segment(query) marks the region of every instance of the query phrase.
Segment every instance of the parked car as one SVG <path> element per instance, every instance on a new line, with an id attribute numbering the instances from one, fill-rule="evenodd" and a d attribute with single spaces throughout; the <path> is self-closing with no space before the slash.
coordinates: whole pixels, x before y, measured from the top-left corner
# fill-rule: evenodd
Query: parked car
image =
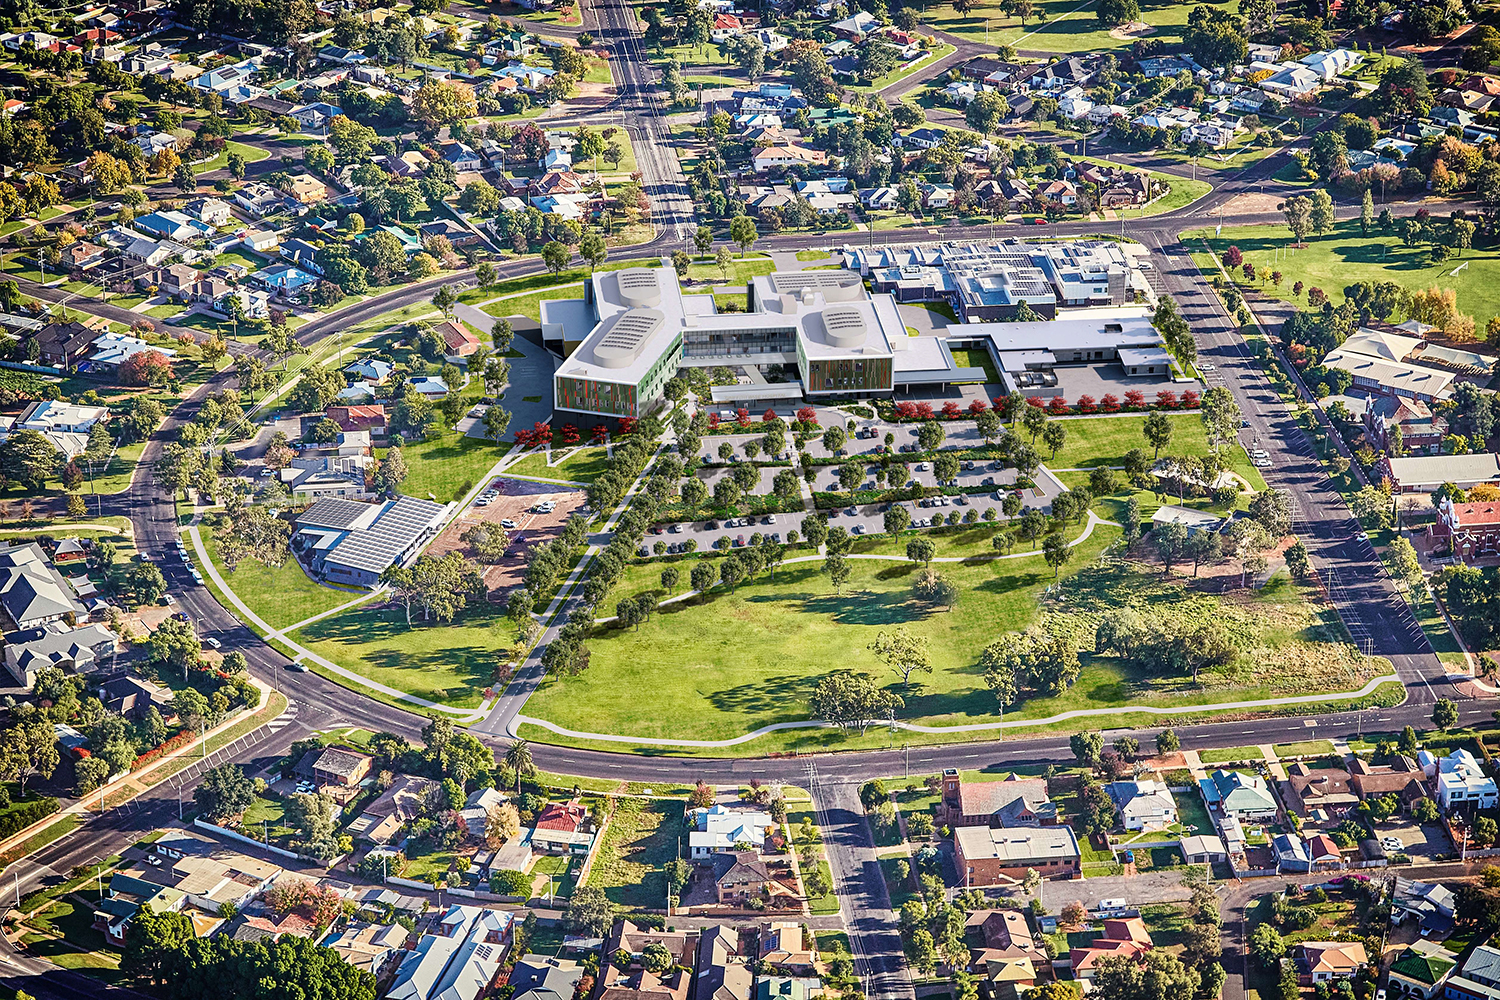
<path id="1" fill-rule="evenodd" d="M 502 528 L 513 529 L 518 526 L 514 520 L 506 518 L 501 520 L 500 523 Z"/>
<path id="2" fill-rule="evenodd" d="M 215 637 L 210 636 L 202 638 L 202 643 L 212 649 L 217 650 L 222 649 L 222 643 Z"/>

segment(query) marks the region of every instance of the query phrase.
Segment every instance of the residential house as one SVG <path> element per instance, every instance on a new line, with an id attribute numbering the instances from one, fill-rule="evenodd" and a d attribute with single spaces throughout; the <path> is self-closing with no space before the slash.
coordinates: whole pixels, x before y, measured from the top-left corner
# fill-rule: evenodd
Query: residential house
<path id="1" fill-rule="evenodd" d="M 253 273 L 248 280 L 273 294 L 284 297 L 293 297 L 308 285 L 316 284 L 319 276 L 295 265 L 283 263 L 269 266 Z"/>
<path id="2" fill-rule="evenodd" d="M 279 254 L 282 259 L 318 276 L 322 276 L 324 272 L 322 267 L 318 262 L 319 248 L 300 239 L 290 239 L 280 244 Z"/>
<path id="3" fill-rule="evenodd" d="M 344 431 L 366 431 L 372 436 L 385 435 L 388 418 L 383 404 L 330 405 L 324 414 L 333 421 Z"/>
<path id="4" fill-rule="evenodd" d="M 746 905 L 752 900 L 761 899 L 773 880 L 768 867 L 755 850 L 713 855 L 714 881 L 717 901 L 722 905 Z"/>
<path id="5" fill-rule="evenodd" d="M 1243 823 L 1248 822 L 1256 823 L 1274 820 L 1278 810 L 1276 801 L 1263 778 L 1257 775 L 1218 769 L 1199 782 L 1205 801 L 1212 808 Z"/>
<path id="6" fill-rule="evenodd" d="M 316 785 L 349 788 L 356 786 L 368 776 L 373 765 L 373 759 L 370 755 L 338 747 L 327 747 L 320 751 L 309 751 L 302 763 L 311 779 Z"/>
<path id="7" fill-rule="evenodd" d="M 343 114 L 342 108 L 323 102 L 315 102 L 291 108 L 288 115 L 298 121 L 303 131 L 318 134 L 325 132 L 331 119 Z"/>
<path id="8" fill-rule="evenodd" d="M 418 228 L 422 239 L 439 236 L 445 237 L 453 248 L 458 249 L 478 243 L 480 238 L 474 230 L 452 219 L 441 218 L 423 224 Z"/>
<path id="9" fill-rule="evenodd" d="M 979 782 L 962 782 L 958 770 L 949 768 L 942 774 L 942 798 L 937 812 L 940 824 L 956 827 L 984 826 L 1000 828 L 1031 827 L 1056 824 L 1058 819 L 1057 807 L 1048 797 L 1047 782 L 1042 778 L 1020 778 L 1013 774 L 1001 781 Z"/>
<path id="10" fill-rule="evenodd" d="M 754 976 L 740 951 L 739 932 L 734 928 L 723 925 L 711 925 L 702 929 L 699 940 L 693 992 L 693 1000 L 751 1000 Z"/>
<path id="11" fill-rule="evenodd" d="M 816 971 L 817 954 L 816 943 L 803 933 L 800 923 L 789 921 L 774 921 L 761 925 L 759 937 L 759 960 L 780 972 L 798 975 L 814 975 Z"/>
<path id="12" fill-rule="evenodd" d="M 458 141 L 451 141 L 441 145 L 440 152 L 443 159 L 453 166 L 458 173 L 466 173 L 483 171 L 484 161 L 477 152 L 466 143 Z"/>
<path id="13" fill-rule="evenodd" d="M 545 853 L 565 853 L 586 854 L 594 838 L 587 812 L 577 800 L 566 803 L 548 803 L 535 817 L 532 843 L 534 850 Z"/>
<path id="14" fill-rule="evenodd" d="M 1325 81 L 1319 72 L 1309 67 L 1298 64 L 1284 64 L 1283 66 L 1257 84 L 1260 89 L 1283 99 L 1296 100 L 1303 98 L 1318 90 Z"/>
<path id="15" fill-rule="evenodd" d="M 1359 798 L 1353 789 L 1350 773 L 1338 768 L 1311 768 L 1300 761 L 1287 768 L 1288 777 L 1280 786 L 1287 807 L 1306 819 L 1318 815 L 1326 817 L 1342 816 L 1358 803 Z"/>
<path id="16" fill-rule="evenodd" d="M 1033 91 L 1058 92 L 1074 87 L 1087 87 L 1098 74 L 1099 59 L 1073 56 L 1037 68 L 1025 81 L 1025 86 Z"/>
<path id="17" fill-rule="evenodd" d="M 290 178 L 290 196 L 298 202 L 304 205 L 312 205 L 322 203 L 328 199 L 328 190 L 323 182 L 308 174 L 296 174 Z"/>
<path id="18" fill-rule="evenodd" d="M 1432 1000 L 1441 993 L 1448 978 L 1457 967 L 1455 956 L 1439 943 L 1429 940 L 1417 940 L 1407 947 L 1392 963 L 1388 971 L 1386 987 L 1389 995 L 1408 1000 Z"/>
<path id="19" fill-rule="evenodd" d="M 478 338 L 463 324 L 457 320 L 442 320 L 436 327 L 438 334 L 442 336 L 448 357 L 469 357 L 479 349 L 480 345 Z"/>
<path id="20" fill-rule="evenodd" d="M 228 225 L 232 219 L 232 210 L 228 202 L 212 197 L 192 199 L 184 207 L 183 211 L 190 217 L 210 226 Z"/>
<path id="21" fill-rule="evenodd" d="M 348 829 L 353 836 L 381 845 L 391 844 L 397 841 L 402 830 L 409 821 L 430 811 L 430 805 L 440 793 L 440 785 L 430 778 L 402 774 L 397 776 L 389 788 L 366 806 L 361 814 L 352 821 Z M 334 501 L 320 499 L 314 508 Z M 353 501 L 337 501 L 349 504 Z"/>
<path id="22" fill-rule="evenodd" d="M 816 977 L 797 977 L 758 975 L 756 979 L 756 987 L 755 1000 L 817 1000 L 823 993 L 822 980 Z"/>
<path id="23" fill-rule="evenodd" d="M 158 211 L 135 218 L 133 226 L 158 239 L 183 242 L 199 238 L 213 233 L 212 227 L 177 211 Z"/>
<path id="24" fill-rule="evenodd" d="M 99 697 L 105 708 L 134 722 L 145 716 L 149 708 L 155 707 L 164 715 L 169 714 L 169 705 L 173 695 L 170 689 L 161 687 L 143 678 L 127 675 L 112 678 L 100 686 Z"/>
<path id="25" fill-rule="evenodd" d="M 1389 764 L 1377 765 L 1357 757 L 1350 765 L 1350 784 L 1361 799 L 1395 793 L 1408 810 L 1412 803 L 1429 795 L 1422 770 L 1412 759 L 1404 755 L 1396 755 Z"/>
<path id="26" fill-rule="evenodd" d="M 1115 804 L 1125 831 L 1153 831 L 1162 830 L 1178 822 L 1178 811 L 1171 794 L 1164 782 L 1148 779 L 1131 781 L 1115 781 L 1106 785 L 1106 790 Z"/>
<path id="27" fill-rule="evenodd" d="M 786 48 L 790 43 L 790 39 L 781 33 L 769 28 L 759 28 L 751 35 L 761 46 L 767 54 L 773 54 Z"/>
<path id="28" fill-rule="evenodd" d="M 751 158 L 755 172 L 763 173 L 795 166 L 818 167 L 826 164 L 828 156 L 825 152 L 793 143 L 782 146 L 772 146 L 760 148 L 754 151 Z"/>
<path id="29" fill-rule="evenodd" d="M 1493 1000 L 1500 995 L 1500 949 L 1488 944 L 1481 944 L 1472 951 L 1457 972 L 1450 972 L 1442 994 L 1449 1000 Z"/>
<path id="30" fill-rule="evenodd" d="M 900 145 L 905 149 L 925 150 L 935 148 L 942 143 L 946 133 L 940 130 L 927 127 L 923 127 L 914 130 L 901 137 Z"/>
<path id="31" fill-rule="evenodd" d="M 107 253 L 106 249 L 88 241 L 78 241 L 63 249 L 60 254 L 62 265 L 70 271 L 85 271 L 104 261 Z"/>
<path id="32" fill-rule="evenodd" d="M 1369 962 L 1363 943 L 1353 942 L 1310 941 L 1298 944 L 1294 949 L 1294 959 L 1302 985 L 1313 985 L 1343 979 L 1352 979 L 1355 974 L 1368 966 Z"/>
<path id="33" fill-rule="evenodd" d="M 705 859 L 714 854 L 746 849 L 760 850 L 764 845 L 768 831 L 776 827 L 770 815 L 760 808 L 749 806 L 741 807 L 720 803 L 711 807 L 693 809 L 690 818 L 693 826 L 688 835 L 689 857 L 695 860 Z"/>
<path id="34" fill-rule="evenodd" d="M 932 210 L 946 209 L 952 205 L 955 192 L 953 185 L 946 184 L 925 183 L 917 185 L 924 207 Z"/>
<path id="35" fill-rule="evenodd" d="M 263 252 L 276 249 L 279 242 L 279 235 L 273 230 L 265 230 L 252 227 L 244 231 L 240 236 L 241 245 L 250 250 L 258 252 Z"/>
<path id="36" fill-rule="evenodd" d="M 384 384 L 391 374 L 393 367 L 391 363 L 382 359 L 372 357 L 355 362 L 349 365 L 342 371 L 346 374 L 351 375 L 371 385 L 379 385 Z"/>
<path id="37" fill-rule="evenodd" d="M 1074 979 L 1084 982 L 1092 982 L 1098 970 L 1098 963 L 1106 958 L 1134 957 L 1152 949 L 1153 943 L 1149 933 L 1140 917 L 1105 919 L 1102 934 L 1081 947 L 1070 949 L 1069 960 Z"/>
<path id="38" fill-rule="evenodd" d="M 744 26 L 740 19 L 732 13 L 721 12 L 715 14 L 711 30 L 711 40 L 717 43 L 723 43 L 734 37 L 738 36 L 744 32 Z"/>
<path id="39" fill-rule="evenodd" d="M 408 391 L 414 391 L 434 401 L 444 398 L 450 392 L 449 387 L 442 378 L 433 376 L 420 376 L 410 379 L 406 383 Z"/>
<path id="40" fill-rule="evenodd" d="M 390 988 L 385 994 L 386 1000 L 474 1000 L 484 994 L 500 974 L 511 941 L 513 918 L 508 912 L 454 904 L 403 959 Z"/>
<path id="41" fill-rule="evenodd" d="M 575 990 L 583 975 L 583 969 L 577 962 L 571 959 L 533 954 L 528 954 L 521 957 L 514 965 L 507 981 L 512 990 L 512 1000 L 573 1000 Z"/>
<path id="42" fill-rule="evenodd" d="M 341 930 L 323 941 L 323 946 L 331 948 L 350 965 L 362 972 L 367 972 L 379 981 L 383 979 L 388 966 L 403 952 L 408 935 L 406 928 L 396 924 L 383 924 L 351 921 Z"/>
<path id="43" fill-rule="evenodd" d="M 36 627 L 3 633 L 5 666 L 16 683 L 27 688 L 34 688 L 38 672 L 46 668 L 59 668 L 70 674 L 88 673 L 105 660 L 113 661 L 117 640 L 115 633 L 99 623 L 70 625 L 60 619 Z"/>
<path id="44" fill-rule="evenodd" d="M 1439 758 L 1424 750 L 1419 754 L 1418 761 L 1427 777 L 1433 780 L 1436 787 L 1438 804 L 1446 812 L 1453 812 L 1459 809 L 1490 809 L 1496 806 L 1500 796 L 1495 780 L 1488 775 L 1473 754 L 1466 749 L 1461 748 L 1451 752 L 1447 757 Z"/>
<path id="45" fill-rule="evenodd" d="M 286 202 L 285 196 L 267 184 L 256 180 L 246 184 L 234 193 L 233 197 L 235 202 L 248 213 L 254 217 L 259 218 L 282 209 Z"/>
<path id="46" fill-rule="evenodd" d="M 13 630 L 28 630 L 59 621 L 71 615 L 75 621 L 86 620 L 88 611 L 77 599 L 72 588 L 35 541 L 0 549 L 0 609 Z"/>
<path id="47" fill-rule="evenodd" d="M 1397 877 L 1392 896 L 1392 921 L 1396 924 L 1404 923 L 1408 919 L 1415 919 L 1423 936 L 1438 934 L 1444 936 L 1452 930 L 1456 911 L 1456 898 L 1454 892 L 1440 883 L 1428 883 Z"/>
<path id="48" fill-rule="evenodd" d="M 72 459 L 83 453 L 87 446 L 91 430 L 99 421 L 108 421 L 109 411 L 108 406 L 87 406 L 65 403 L 55 400 L 41 400 L 29 404 L 17 417 L 0 417 L 0 442 L 15 433 L 24 430 L 39 432 L 67 459 Z"/>
<path id="49" fill-rule="evenodd" d="M 1048 960 L 1044 949 L 1037 944 L 1025 913 L 1018 909 L 1007 910 L 981 909 L 969 913 L 966 919 L 965 937 L 972 950 L 972 965 L 977 970 L 996 960 L 1008 961 L 1019 960 L 1031 962 L 1034 967 L 1042 967 Z"/>
<path id="50" fill-rule="evenodd" d="M 1271 846 L 1276 856 L 1278 868 L 1284 872 L 1304 872 L 1334 870 L 1343 867 L 1342 854 L 1329 836 L 1320 834 L 1305 839 L 1296 833 L 1278 835 L 1273 838 Z"/>
<path id="51" fill-rule="evenodd" d="M 881 21 L 868 11 L 859 10 L 849 17 L 832 23 L 830 27 L 836 36 L 854 41 L 860 41 L 880 27 Z"/>
<path id="52" fill-rule="evenodd" d="M 612 928 L 604 949 L 605 962 L 599 973 L 597 1000 L 688 1000 L 693 985 L 690 970 L 694 965 L 699 935 L 698 931 L 651 931 L 640 928 L 627 920 L 620 920 Z M 641 964 L 641 958 L 646 946 L 660 943 L 673 957 L 673 966 L 667 970 L 659 973 L 646 970 Z M 628 964 L 621 965 L 617 959 L 623 954 L 629 956 Z"/>
<path id="53" fill-rule="evenodd" d="M 137 354 L 146 353 L 159 354 L 169 359 L 176 356 L 176 350 L 151 344 L 139 338 L 117 333 L 107 333 L 98 337 L 92 346 L 93 350 L 88 359 L 88 365 L 96 367 L 117 367 Z"/>
<path id="54" fill-rule="evenodd" d="M 956 866 L 965 885 L 984 886 L 1005 884 L 1023 878 L 1028 870 L 1034 869 L 1045 878 L 1071 878 L 1078 875 L 1081 857 L 1077 840 L 1068 826 L 1049 826 L 1031 829 L 1014 829 L 987 827 L 959 827 L 954 832 Z"/>
<path id="55" fill-rule="evenodd" d="M 144 280 L 149 285 L 154 285 L 159 292 L 175 299 L 185 300 L 191 286 L 198 278 L 198 270 L 186 264 L 176 263 L 159 269 L 149 274 Z"/>

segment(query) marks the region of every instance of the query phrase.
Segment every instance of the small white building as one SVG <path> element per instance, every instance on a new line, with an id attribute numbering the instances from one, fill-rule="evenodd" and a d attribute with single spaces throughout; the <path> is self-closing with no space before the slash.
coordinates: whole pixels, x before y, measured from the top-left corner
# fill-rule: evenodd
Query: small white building
<path id="1" fill-rule="evenodd" d="M 1440 760 L 1424 749 L 1419 755 L 1419 763 L 1427 776 L 1435 780 L 1438 803 L 1445 812 L 1450 812 L 1461 806 L 1479 809 L 1494 808 L 1500 800 L 1500 792 L 1494 779 L 1488 776 L 1471 752 L 1459 748 Z"/>
<path id="2" fill-rule="evenodd" d="M 1178 822 L 1178 811 L 1173 798 L 1165 783 L 1152 779 L 1133 781 L 1116 781 L 1107 785 L 1106 790 L 1119 811 L 1122 824 L 1127 831 L 1152 831 L 1161 830 Z"/>
<path id="3" fill-rule="evenodd" d="M 750 849 L 761 851 L 768 830 L 775 825 L 771 815 L 758 808 L 741 808 L 717 803 L 714 807 L 694 809 L 692 819 L 695 826 L 689 834 L 690 857 L 696 860 L 708 857 L 716 853 L 729 853 L 735 851 L 738 845 L 749 845 Z"/>
<path id="4" fill-rule="evenodd" d="M 0 441 L 21 430 L 30 430 L 39 432 L 70 460 L 80 454 L 87 448 L 90 430 L 100 421 L 108 418 L 107 406 L 82 406 L 51 400 L 33 402 L 16 418 L 0 418 Z"/>

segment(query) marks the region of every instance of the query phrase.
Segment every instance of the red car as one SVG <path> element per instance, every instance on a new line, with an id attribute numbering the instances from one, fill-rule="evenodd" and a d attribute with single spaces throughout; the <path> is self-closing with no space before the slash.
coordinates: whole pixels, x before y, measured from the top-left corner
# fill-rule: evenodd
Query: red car
<path id="1" fill-rule="evenodd" d="M 1044 218 L 1039 217 L 1034 220 L 1034 225 L 1047 225 L 1048 221 Z"/>

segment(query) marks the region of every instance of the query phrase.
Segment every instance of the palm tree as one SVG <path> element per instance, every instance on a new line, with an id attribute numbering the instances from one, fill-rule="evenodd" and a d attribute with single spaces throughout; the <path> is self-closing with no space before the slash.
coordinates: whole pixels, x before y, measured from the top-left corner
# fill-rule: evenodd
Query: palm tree
<path id="1" fill-rule="evenodd" d="M 517 795 L 520 795 L 520 784 L 523 773 L 530 774 L 534 769 L 531 752 L 528 743 L 523 739 L 517 739 L 507 749 L 504 758 L 504 764 L 512 769 L 516 773 L 517 789 Z"/>

